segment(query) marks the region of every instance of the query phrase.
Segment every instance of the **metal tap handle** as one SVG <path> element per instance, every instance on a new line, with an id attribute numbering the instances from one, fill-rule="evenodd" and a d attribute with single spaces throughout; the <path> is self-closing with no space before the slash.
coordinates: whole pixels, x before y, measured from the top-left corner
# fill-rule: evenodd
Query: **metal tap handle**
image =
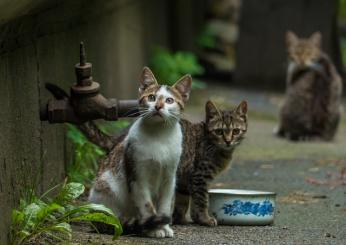
<path id="1" fill-rule="evenodd" d="M 55 100 L 49 101 L 40 111 L 40 118 L 42 122 L 47 120 L 51 123 L 61 123 L 68 122 L 78 124 L 97 119 L 116 120 L 120 117 L 134 117 L 139 115 L 138 104 L 137 100 L 118 100 L 110 98 L 105 98 L 100 92 L 100 84 L 92 80 L 92 64 L 86 61 L 86 54 L 83 42 L 81 42 L 79 52 L 80 58 L 80 62 L 75 65 L 75 70 L 77 79 L 77 83 L 71 86 L 71 93 L 69 95 L 62 89 L 55 85 L 45 87 L 55 96 Z"/>

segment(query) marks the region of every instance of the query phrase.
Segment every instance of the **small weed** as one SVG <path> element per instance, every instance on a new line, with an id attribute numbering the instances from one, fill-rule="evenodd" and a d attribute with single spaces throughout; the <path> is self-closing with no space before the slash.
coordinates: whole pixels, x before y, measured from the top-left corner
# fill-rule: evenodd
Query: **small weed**
<path id="1" fill-rule="evenodd" d="M 67 165 L 67 173 L 69 181 L 81 183 L 85 185 L 88 188 L 91 184 L 99 167 L 98 164 L 99 159 L 105 156 L 105 152 L 101 148 L 94 144 L 89 141 L 84 135 L 76 126 L 67 123 L 67 137 L 73 145 L 73 150 L 74 148 L 72 163 Z M 129 122 L 125 120 L 118 120 L 120 121 L 103 123 L 98 125 L 101 130 L 106 134 L 113 135 L 129 125 Z"/>
<path id="2" fill-rule="evenodd" d="M 72 236 L 72 230 L 69 222 L 102 222 L 114 226 L 114 239 L 122 233 L 122 228 L 118 219 L 116 218 L 111 210 L 102 205 L 96 204 L 76 204 L 76 199 L 84 192 L 85 188 L 81 183 L 70 182 L 63 184 L 59 192 L 55 197 L 51 198 L 46 197 L 48 193 L 59 186 L 54 187 L 41 196 L 37 196 L 34 191 L 30 190 L 30 200 L 21 199 L 19 208 L 12 211 L 11 240 L 13 245 L 30 244 L 56 244 L 59 242 L 67 242 L 71 240 Z"/>
<path id="3" fill-rule="evenodd" d="M 92 184 L 91 183 L 95 176 L 96 172 L 98 168 L 98 160 L 105 155 L 105 152 L 99 147 L 91 143 L 75 125 L 67 124 L 67 138 L 72 142 L 74 151 L 73 156 L 72 163 L 67 166 L 67 176 L 70 181 L 75 182 L 82 183 L 88 187 Z"/>

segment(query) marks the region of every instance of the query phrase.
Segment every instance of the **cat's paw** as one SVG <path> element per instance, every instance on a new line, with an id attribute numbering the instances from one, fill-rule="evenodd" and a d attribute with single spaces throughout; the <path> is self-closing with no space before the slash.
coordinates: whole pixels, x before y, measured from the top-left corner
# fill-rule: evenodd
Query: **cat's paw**
<path id="1" fill-rule="evenodd" d="M 173 224 L 185 225 L 189 224 L 189 222 L 185 217 L 181 217 L 177 218 L 179 217 L 174 217 L 173 222 Z"/>
<path id="2" fill-rule="evenodd" d="M 163 225 L 171 223 L 171 218 L 168 216 L 163 216 L 165 215 L 160 216 L 154 215 L 156 216 L 151 216 L 145 219 L 140 220 L 139 224 L 144 227 L 150 228 L 153 227 L 160 225 Z"/>
<path id="3" fill-rule="evenodd" d="M 162 228 L 157 228 L 153 229 L 146 231 L 145 235 L 148 237 L 155 238 L 165 238 L 166 236 L 166 231 Z"/>
<path id="4" fill-rule="evenodd" d="M 173 238 L 174 234 L 174 233 L 170 226 L 169 225 L 165 225 L 164 227 L 163 225 L 163 228 L 165 232 L 165 237 L 169 238 Z"/>
<path id="5" fill-rule="evenodd" d="M 273 135 L 280 137 L 285 137 L 285 131 L 280 127 L 282 126 L 276 126 L 275 128 L 274 126 L 273 132 L 272 130 Z"/>
<path id="6" fill-rule="evenodd" d="M 186 217 L 185 212 L 180 212 L 176 210 L 175 210 L 173 214 L 172 221 L 173 219 L 173 224 L 186 225 L 189 223 Z"/>
<path id="7" fill-rule="evenodd" d="M 212 226 L 217 226 L 217 220 L 213 217 L 206 217 L 208 218 L 201 219 L 197 222 L 201 225 L 208 226 L 214 227 Z"/>

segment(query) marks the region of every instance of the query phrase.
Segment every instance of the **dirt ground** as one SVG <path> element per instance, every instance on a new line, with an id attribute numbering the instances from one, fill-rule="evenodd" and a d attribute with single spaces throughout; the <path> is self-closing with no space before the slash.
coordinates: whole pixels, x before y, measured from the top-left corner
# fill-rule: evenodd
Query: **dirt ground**
<path id="1" fill-rule="evenodd" d="M 203 227 L 195 225 L 181 226 L 174 226 L 175 237 L 171 239 L 153 239 L 130 236 L 123 236 L 115 241 L 111 241 L 111 236 L 89 233 L 89 227 L 76 227 L 74 234 L 74 244 L 346 244 L 346 119 L 342 120 L 337 137 L 333 142 L 310 142 L 296 143 L 277 138 L 271 134 L 277 123 L 279 106 L 283 99 L 283 94 L 248 91 L 227 87 L 223 85 L 212 85 L 205 91 L 194 91 L 191 102 L 187 107 L 186 116 L 192 120 L 200 120 L 204 118 L 204 103 L 208 98 L 223 106 L 234 106 L 245 98 L 249 103 L 249 129 L 247 137 L 235 153 L 231 167 L 217 178 L 213 183 L 214 187 L 264 190 L 277 192 L 277 204 L 274 224 L 270 226 L 220 226 L 213 228 Z"/>

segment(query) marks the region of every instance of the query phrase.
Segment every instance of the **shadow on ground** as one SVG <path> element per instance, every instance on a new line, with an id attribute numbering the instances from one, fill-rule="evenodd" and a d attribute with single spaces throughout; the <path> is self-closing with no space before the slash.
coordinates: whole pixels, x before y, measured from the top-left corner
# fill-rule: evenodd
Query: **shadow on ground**
<path id="1" fill-rule="evenodd" d="M 187 106 L 186 117 L 195 121 L 202 120 L 204 116 L 204 103 L 208 98 L 223 106 L 234 106 L 244 99 L 248 100 L 250 109 L 249 118 L 249 131 L 246 139 L 235 153 L 231 167 L 217 178 L 213 184 L 214 187 L 229 188 L 241 188 L 273 191 L 277 193 L 277 208 L 274 226 L 219 226 L 215 228 L 210 228 L 193 225 L 185 226 L 174 226 L 175 237 L 171 239 L 153 239 L 123 236 L 115 241 L 111 241 L 111 236 L 88 233 L 89 228 L 78 227 L 74 235 L 74 244 L 346 244 L 346 126 L 345 117 L 342 121 L 335 141 L 328 143 L 324 142 L 294 143 L 274 137 L 272 132 L 277 123 L 277 118 L 279 106 L 283 99 L 282 94 L 241 91 L 220 85 L 214 85 L 203 91 L 194 91 L 191 103 Z"/>

